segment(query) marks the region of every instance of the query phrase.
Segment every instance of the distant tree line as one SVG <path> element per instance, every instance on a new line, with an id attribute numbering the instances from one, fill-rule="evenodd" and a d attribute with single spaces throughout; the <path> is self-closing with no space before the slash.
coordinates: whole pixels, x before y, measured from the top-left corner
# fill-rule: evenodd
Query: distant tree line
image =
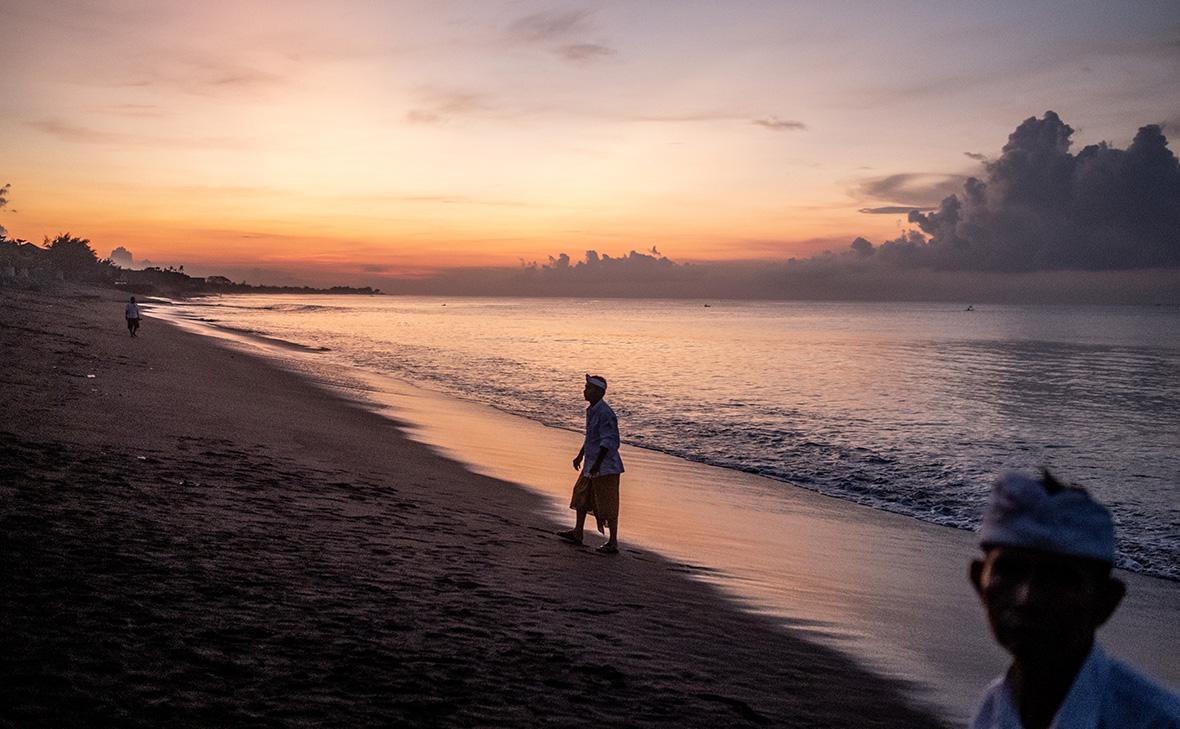
<path id="1" fill-rule="evenodd" d="M 368 287 L 335 286 L 328 288 L 253 285 L 242 282 L 236 283 L 223 276 L 196 277 L 185 274 L 183 266 L 163 268 L 152 266 L 141 269 L 124 268 L 114 263 L 110 258 L 100 259 L 91 246 L 89 240 L 64 233 L 52 239 L 46 237 L 40 246 L 24 240 L 7 238 L 0 229 L 0 285 L 14 285 L 29 288 L 41 288 L 55 281 L 66 281 L 111 286 L 141 294 L 194 295 L 213 293 L 292 293 L 381 294 L 381 290 Z"/>

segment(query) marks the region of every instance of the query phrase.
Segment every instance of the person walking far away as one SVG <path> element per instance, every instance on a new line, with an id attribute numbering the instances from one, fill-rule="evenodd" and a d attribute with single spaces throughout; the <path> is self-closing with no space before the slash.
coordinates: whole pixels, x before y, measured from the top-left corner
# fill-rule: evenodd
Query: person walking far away
<path id="1" fill-rule="evenodd" d="M 583 397 L 590 403 L 586 411 L 585 439 L 582 448 L 573 460 L 573 466 L 580 474 L 574 486 L 570 506 L 576 513 L 576 523 L 573 529 L 557 533 L 562 539 L 578 545 L 582 544 L 585 519 L 588 513 L 594 513 L 600 534 L 606 528 L 609 533 L 607 542 L 598 547 L 596 551 L 603 554 L 614 554 L 618 553 L 617 538 L 620 476 L 624 470 L 619 453 L 620 439 L 616 414 L 604 400 L 607 384 L 605 378 L 587 374 Z"/>
<path id="2" fill-rule="evenodd" d="M 1001 728 L 1022 729 L 1134 729 L 1152 727 L 1180 729 L 1180 697 L 1105 654 L 1094 633 L 1112 615 L 1125 593 L 1125 585 L 1111 574 L 1114 557 L 1114 527 L 1110 512 L 1080 487 L 1063 485 L 1046 471 L 1038 481 L 1019 474 L 1009 474 L 996 481 L 982 520 L 979 541 L 985 557 L 971 563 L 970 578 L 982 601 L 996 641 L 1013 656 L 1009 669 L 988 688 L 972 722 L 973 729 Z"/>
<path id="3" fill-rule="evenodd" d="M 132 296 L 126 305 L 125 310 L 125 316 L 129 333 L 131 337 L 136 337 L 140 322 L 140 312 L 134 296 Z"/>

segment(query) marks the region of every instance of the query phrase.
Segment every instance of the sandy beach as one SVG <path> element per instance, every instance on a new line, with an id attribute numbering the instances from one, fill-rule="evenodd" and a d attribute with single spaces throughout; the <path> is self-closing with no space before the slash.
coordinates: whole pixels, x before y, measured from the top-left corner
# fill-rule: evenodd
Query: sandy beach
<path id="1" fill-rule="evenodd" d="M 694 726 L 940 726 L 939 720 L 907 698 L 903 684 L 871 674 L 843 655 L 782 627 L 781 622 L 740 610 L 709 585 L 687 578 L 681 565 L 637 548 L 612 559 L 559 543 L 551 533 L 560 525 L 536 493 L 467 470 L 404 436 L 395 423 L 261 360 L 149 318 L 136 340 L 126 335 L 116 294 L 78 289 L 68 296 L 2 292 L 3 426 L 0 430 L 0 519 L 5 647 L 0 656 L 0 720 L 12 726 L 384 726 L 661 725 Z"/>

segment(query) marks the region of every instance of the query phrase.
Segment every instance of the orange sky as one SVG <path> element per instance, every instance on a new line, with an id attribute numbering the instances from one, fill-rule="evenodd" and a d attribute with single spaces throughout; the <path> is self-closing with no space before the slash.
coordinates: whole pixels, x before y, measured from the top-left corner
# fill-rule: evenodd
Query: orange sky
<path id="1" fill-rule="evenodd" d="M 880 241 L 901 231 L 904 215 L 860 213 L 863 208 L 931 205 L 981 163 L 963 153 L 994 155 L 1018 120 L 1053 107 L 1075 122 L 1084 141 L 1114 137 L 1175 112 L 1176 93 L 1155 93 L 1176 63 L 1160 63 L 1157 17 L 1108 19 L 1100 4 L 1071 4 L 1071 19 L 1043 28 L 1054 8 L 948 6 L 945 18 L 905 4 L 884 15 L 868 1 L 824 9 L 756 1 L 734 8 L 710 4 L 342 2 L 328 7 L 315 3 L 94 3 L 29 1 L 6 3 L 1 34 L 0 182 L 13 185 L 0 222 L 12 236 L 36 240 L 65 231 L 91 239 L 101 256 L 122 244 L 139 259 L 203 269 L 251 265 L 270 270 L 409 273 L 448 266 L 505 265 L 591 249 L 618 254 L 655 247 L 676 260 L 780 259 L 844 247 L 859 234 Z"/>

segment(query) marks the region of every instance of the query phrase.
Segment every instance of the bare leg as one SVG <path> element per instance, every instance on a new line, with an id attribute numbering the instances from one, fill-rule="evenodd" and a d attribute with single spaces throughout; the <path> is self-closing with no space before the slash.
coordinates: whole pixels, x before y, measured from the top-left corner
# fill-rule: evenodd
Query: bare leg
<path id="1" fill-rule="evenodd" d="M 606 522 L 606 526 L 608 533 L 608 541 L 597 548 L 597 552 L 604 554 L 614 554 L 618 553 L 617 540 L 617 520 L 611 520 Z"/>
<path id="2" fill-rule="evenodd" d="M 587 515 L 587 511 L 578 510 L 576 513 L 576 523 L 573 529 L 556 533 L 558 536 L 567 541 L 576 544 L 581 544 L 583 539 L 584 523 Z"/>

